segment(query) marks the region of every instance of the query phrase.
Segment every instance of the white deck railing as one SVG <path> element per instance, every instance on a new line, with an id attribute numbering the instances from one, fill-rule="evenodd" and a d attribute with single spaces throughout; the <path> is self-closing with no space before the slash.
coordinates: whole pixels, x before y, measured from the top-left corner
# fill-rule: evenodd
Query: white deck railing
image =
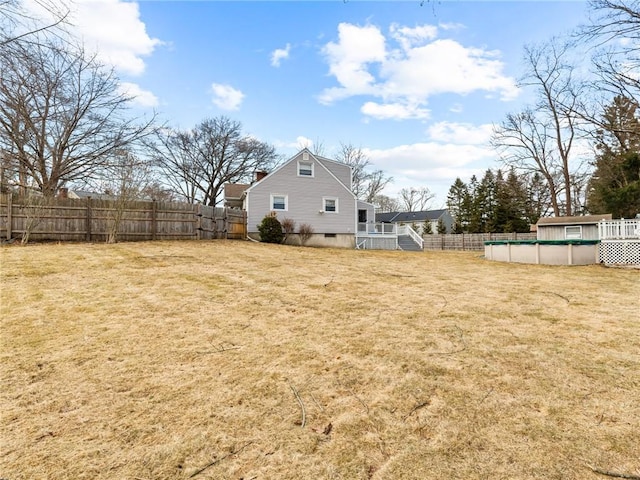
<path id="1" fill-rule="evenodd" d="M 369 248 L 381 248 L 388 249 L 397 248 L 399 235 L 407 235 L 422 248 L 424 242 L 420 235 L 407 225 L 403 225 L 399 226 L 394 223 L 358 223 L 358 229 L 356 237 L 356 248 L 360 249 Z"/>
<path id="2" fill-rule="evenodd" d="M 397 235 L 396 224 L 390 223 L 358 223 L 358 235 L 366 235 L 370 234 L 373 235 L 382 234 L 393 235 Z"/>
<path id="3" fill-rule="evenodd" d="M 615 239 L 636 239 L 640 238 L 640 219 L 621 219 L 619 220 L 602 220 L 598 223 L 599 237 L 600 240 Z"/>

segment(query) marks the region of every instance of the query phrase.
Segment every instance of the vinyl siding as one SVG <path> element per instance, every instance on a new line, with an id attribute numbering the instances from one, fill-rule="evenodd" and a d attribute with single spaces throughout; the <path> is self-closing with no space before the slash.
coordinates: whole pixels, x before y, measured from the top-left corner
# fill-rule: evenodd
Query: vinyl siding
<path id="1" fill-rule="evenodd" d="M 552 225 L 538 225 L 537 234 L 537 240 L 565 240 L 565 227 L 570 225 Z M 582 240 L 595 240 L 599 239 L 598 226 L 593 224 L 583 224 L 582 227 Z M 580 224 L 575 224 L 575 226 L 580 226 Z"/>
<path id="2" fill-rule="evenodd" d="M 375 223 L 375 206 L 366 202 L 358 200 L 357 202 L 357 206 L 358 210 L 367 210 L 367 223 Z"/>
<path id="3" fill-rule="evenodd" d="M 302 159 L 302 151 L 277 170 L 252 186 L 248 193 L 247 211 L 248 209 L 247 226 L 249 232 L 257 232 L 257 226 L 271 210 L 270 200 L 272 195 L 287 195 L 288 211 L 277 211 L 278 219 L 290 218 L 296 222 L 296 231 L 301 223 L 309 223 L 317 234 L 332 233 L 355 234 L 356 202 L 353 194 L 322 166 L 331 164 L 331 172 L 337 171 L 343 177 L 350 178 L 350 167 L 332 162 L 321 162 L 310 155 L 310 160 L 315 161 L 313 177 L 299 177 L 297 170 L 297 162 Z M 338 202 L 338 213 L 318 212 L 324 209 L 323 201 L 325 197 L 336 198 Z"/>
<path id="4" fill-rule="evenodd" d="M 347 166 L 345 164 L 320 157 L 319 160 L 334 176 L 350 190 L 351 190 L 351 169 Z"/>

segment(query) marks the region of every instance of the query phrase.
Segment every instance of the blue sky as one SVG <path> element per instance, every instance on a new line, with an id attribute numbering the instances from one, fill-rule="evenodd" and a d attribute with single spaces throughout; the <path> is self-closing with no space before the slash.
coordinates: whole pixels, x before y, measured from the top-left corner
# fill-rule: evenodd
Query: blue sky
<path id="1" fill-rule="evenodd" d="M 417 1 L 285 1 L 281 2 L 159 1 L 125 2 L 118 0 L 97 0 L 72 3 L 74 28 L 89 46 L 97 48 L 102 59 L 115 66 L 125 89 L 138 95 L 135 110 L 142 113 L 155 109 L 170 126 L 188 129 L 204 118 L 224 115 L 241 122 L 245 132 L 274 145 L 285 158 L 291 156 L 302 146 L 322 142 L 325 156 L 332 157 L 343 141 L 365 149 L 375 169 L 382 169 L 396 180 L 383 192 L 393 197 L 403 187 L 429 187 L 436 195 L 432 208 L 443 207 L 448 189 L 458 175 L 465 181 L 472 175 L 498 166 L 495 153 L 487 146 L 492 124 L 499 123 L 507 112 L 520 110 L 529 98 L 516 84 L 522 72 L 522 48 L 526 43 L 539 42 L 564 33 L 587 20 L 587 2 L 461 1 L 421 2 Z"/>

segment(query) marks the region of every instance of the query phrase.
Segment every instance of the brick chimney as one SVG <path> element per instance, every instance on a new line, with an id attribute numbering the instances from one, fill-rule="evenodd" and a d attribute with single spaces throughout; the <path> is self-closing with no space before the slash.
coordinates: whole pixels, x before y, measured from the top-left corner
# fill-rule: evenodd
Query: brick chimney
<path id="1" fill-rule="evenodd" d="M 58 191 L 58 198 L 65 199 L 69 198 L 68 197 L 68 188 L 66 187 L 60 187 Z"/>
<path id="2" fill-rule="evenodd" d="M 257 182 L 261 180 L 267 176 L 269 174 L 265 171 L 256 171 L 255 174 L 255 181 Z"/>

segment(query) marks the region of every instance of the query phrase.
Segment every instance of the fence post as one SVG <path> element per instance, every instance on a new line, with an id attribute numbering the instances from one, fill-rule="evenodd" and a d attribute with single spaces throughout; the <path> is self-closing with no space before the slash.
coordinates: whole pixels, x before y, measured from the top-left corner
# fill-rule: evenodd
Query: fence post
<path id="1" fill-rule="evenodd" d="M 156 240 L 157 226 L 157 204 L 156 199 L 152 200 L 151 221 L 151 240 Z"/>
<path id="2" fill-rule="evenodd" d="M 463 231 L 462 236 L 462 251 L 465 251 L 465 235 Z"/>
<path id="3" fill-rule="evenodd" d="M 86 241 L 91 243 L 92 229 L 92 205 L 91 207 L 92 200 L 90 196 L 86 200 L 86 210 L 85 229 Z"/>
<path id="4" fill-rule="evenodd" d="M 196 219 L 195 225 L 196 229 L 196 239 L 201 241 L 202 237 L 202 220 L 201 203 L 200 205 L 199 203 L 195 205 L 196 209 L 195 211 Z"/>
<path id="5" fill-rule="evenodd" d="M 246 210 L 243 210 L 242 213 L 242 217 L 243 225 L 242 230 L 243 234 L 242 238 L 243 240 L 247 238 L 248 237 L 247 218 L 247 214 Z"/>
<path id="6" fill-rule="evenodd" d="M 7 231 L 6 236 L 8 241 L 11 240 L 12 236 L 12 216 L 13 200 L 12 202 L 13 197 L 13 193 L 8 193 L 7 206 Z"/>
<path id="7" fill-rule="evenodd" d="M 224 221 L 224 225 L 223 229 L 224 239 L 228 239 L 229 224 L 228 207 L 224 207 L 224 218 L 223 216 Z"/>

